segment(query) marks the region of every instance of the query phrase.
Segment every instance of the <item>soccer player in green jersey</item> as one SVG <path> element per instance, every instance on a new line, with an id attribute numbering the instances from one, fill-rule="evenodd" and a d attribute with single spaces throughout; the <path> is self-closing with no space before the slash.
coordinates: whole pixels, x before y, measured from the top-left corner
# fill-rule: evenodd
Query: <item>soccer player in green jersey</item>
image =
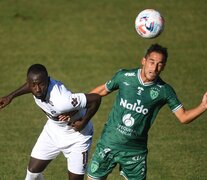
<path id="1" fill-rule="evenodd" d="M 163 71 L 167 61 L 168 54 L 167 49 L 157 44 L 152 44 L 141 61 L 142 66 L 143 67 L 129 70 L 122 69 L 115 74 L 113 78 L 104 84 L 99 86 L 90 92 L 104 96 L 118 89 L 118 93 L 114 103 L 114 104 L 97 145 L 91 161 L 88 168 L 88 180 L 103 180 L 107 179 L 108 174 L 112 172 L 113 168 L 118 164 L 120 165 L 120 173 L 126 180 L 141 180 L 146 179 L 147 163 L 147 146 L 148 132 L 160 109 L 166 104 L 167 104 L 180 122 L 186 124 L 191 122 L 207 110 L 207 92 L 205 93 L 201 102 L 198 106 L 189 110 L 186 110 L 178 98 L 173 88 L 159 77 L 160 73 Z"/>

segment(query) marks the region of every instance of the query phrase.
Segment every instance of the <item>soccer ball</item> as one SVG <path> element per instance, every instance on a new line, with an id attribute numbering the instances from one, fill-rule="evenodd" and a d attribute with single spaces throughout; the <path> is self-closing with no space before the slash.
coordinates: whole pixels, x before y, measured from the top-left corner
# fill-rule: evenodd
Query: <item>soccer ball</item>
<path id="1" fill-rule="evenodd" d="M 141 37 L 146 38 L 154 38 L 160 35 L 164 29 L 164 19 L 159 12 L 153 9 L 146 9 L 142 11 L 137 15 L 137 16 L 135 20 L 135 28 L 137 32 Z"/>

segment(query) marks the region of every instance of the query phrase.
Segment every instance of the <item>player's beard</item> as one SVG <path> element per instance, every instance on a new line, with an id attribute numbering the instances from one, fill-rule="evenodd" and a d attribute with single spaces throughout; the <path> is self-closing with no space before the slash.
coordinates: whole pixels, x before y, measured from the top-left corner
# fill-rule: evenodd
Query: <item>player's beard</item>
<path id="1" fill-rule="evenodd" d="M 149 71 L 147 74 L 147 77 L 149 81 L 154 81 L 158 75 L 157 74 L 157 73 Z"/>
<path id="2" fill-rule="evenodd" d="M 147 72 L 145 68 L 143 68 L 142 71 L 142 76 L 143 80 L 142 78 L 143 82 L 151 82 L 155 80 L 159 74 L 156 73 L 149 70 Z"/>

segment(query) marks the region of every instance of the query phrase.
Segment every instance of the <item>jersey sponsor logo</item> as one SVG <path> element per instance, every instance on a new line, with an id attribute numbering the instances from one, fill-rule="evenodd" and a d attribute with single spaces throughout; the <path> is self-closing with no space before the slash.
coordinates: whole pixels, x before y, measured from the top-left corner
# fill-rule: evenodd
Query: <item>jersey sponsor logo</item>
<path id="1" fill-rule="evenodd" d="M 121 98 L 120 105 L 121 106 L 129 110 L 136 111 L 137 113 L 141 113 L 145 115 L 148 113 L 148 109 L 143 107 L 145 106 L 143 105 L 141 105 L 141 100 L 137 100 L 137 103 L 133 103 L 132 105 L 132 103 L 128 103 L 128 101 L 123 99 L 124 98 Z"/>
<path id="2" fill-rule="evenodd" d="M 138 87 L 138 89 L 137 94 L 140 95 L 141 95 L 141 93 L 145 90 L 141 87 Z"/>
<path id="3" fill-rule="evenodd" d="M 134 125 L 134 121 L 135 121 L 131 114 L 125 114 L 122 119 L 122 122 L 126 125 L 124 126 L 130 127 Z"/>
<path id="4" fill-rule="evenodd" d="M 136 133 L 136 131 L 132 129 L 131 128 L 124 125 L 118 124 L 117 130 L 122 134 L 128 136 L 132 136 L 132 133 Z"/>
<path id="5" fill-rule="evenodd" d="M 152 88 L 150 91 L 150 96 L 152 99 L 156 99 L 158 97 L 159 93 L 159 89 L 155 88 Z"/>
<path id="6" fill-rule="evenodd" d="M 125 73 L 124 75 L 129 77 L 134 76 L 136 76 L 135 73 Z"/>
<path id="7" fill-rule="evenodd" d="M 78 102 L 77 98 L 72 98 L 71 104 L 75 107 L 78 103 Z"/>

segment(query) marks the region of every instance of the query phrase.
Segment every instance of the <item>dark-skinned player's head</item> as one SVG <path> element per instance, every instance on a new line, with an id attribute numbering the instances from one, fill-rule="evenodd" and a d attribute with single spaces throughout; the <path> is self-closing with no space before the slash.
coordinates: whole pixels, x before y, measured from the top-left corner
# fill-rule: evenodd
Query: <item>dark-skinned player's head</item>
<path id="1" fill-rule="evenodd" d="M 44 100 L 46 96 L 49 83 L 49 79 L 47 69 L 41 64 L 33 64 L 28 68 L 27 75 L 27 82 L 30 89 L 32 93 L 35 97 L 39 99 Z"/>

